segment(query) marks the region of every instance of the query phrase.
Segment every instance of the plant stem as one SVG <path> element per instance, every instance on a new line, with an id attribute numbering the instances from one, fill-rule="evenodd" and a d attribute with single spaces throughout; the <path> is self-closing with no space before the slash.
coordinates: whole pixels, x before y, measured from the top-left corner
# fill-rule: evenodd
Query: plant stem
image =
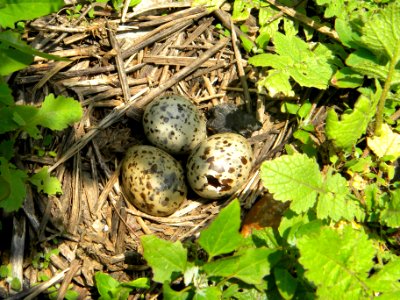
<path id="1" fill-rule="evenodd" d="M 390 61 L 389 69 L 387 77 L 381 94 L 380 97 L 377 109 L 375 126 L 374 135 L 379 136 L 381 135 L 381 131 L 383 122 L 383 118 L 385 102 L 390 89 L 391 85 L 392 78 L 394 73 L 396 64 L 399 60 L 400 52 L 400 47 L 397 47 L 394 54 Z"/>

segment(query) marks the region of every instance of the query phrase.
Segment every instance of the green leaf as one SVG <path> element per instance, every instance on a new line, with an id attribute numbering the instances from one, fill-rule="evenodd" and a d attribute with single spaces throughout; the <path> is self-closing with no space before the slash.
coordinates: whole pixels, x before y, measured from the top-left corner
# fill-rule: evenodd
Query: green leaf
<path id="1" fill-rule="evenodd" d="M 177 291 L 173 290 L 169 285 L 168 283 L 164 283 L 163 286 L 163 299 L 168 300 L 186 300 L 191 299 L 190 294 L 187 290 Z"/>
<path id="2" fill-rule="evenodd" d="M 26 60 L 32 60 L 35 55 L 43 57 L 49 60 L 60 60 L 67 61 L 68 59 L 53 55 L 42 52 L 35 49 L 30 46 L 24 41 L 22 40 L 20 35 L 16 32 L 10 31 L 6 31 L 1 33 L 0 34 L 0 49 L 8 50 L 10 55 L 10 59 L 14 59 L 18 56 L 22 56 L 26 57 Z"/>
<path id="3" fill-rule="evenodd" d="M 0 278 L 4 279 L 12 275 L 11 265 L 1 265 L 0 268 Z"/>
<path id="4" fill-rule="evenodd" d="M 301 237 L 297 245 L 300 251 L 300 256 L 299 261 L 305 269 L 305 275 L 307 279 L 314 283 L 317 287 L 317 294 L 320 299 L 359 299 L 362 295 L 366 298 L 371 295 L 371 291 L 367 288 L 366 283 L 370 271 L 374 265 L 373 260 L 376 251 L 372 242 L 364 232 L 355 230 L 349 224 L 342 229 L 323 228 L 316 234 Z"/>
<path id="5" fill-rule="evenodd" d="M 7 84 L 8 83 L 3 82 L 0 77 L 0 104 L 6 105 L 10 105 L 14 104 L 14 100 L 12 94 L 11 95 L 11 90 Z"/>
<path id="6" fill-rule="evenodd" d="M 351 220 L 354 218 L 356 211 L 352 204 L 352 200 L 348 198 L 349 192 L 347 185 L 347 180 L 339 174 L 332 174 L 332 170 L 329 170 L 326 177 L 325 184 L 324 182 L 325 189 L 324 193 L 321 193 L 319 199 L 317 206 L 317 217 L 320 219 L 325 219 L 329 217 L 334 221 L 338 221 L 342 218 L 347 220 Z"/>
<path id="7" fill-rule="evenodd" d="M 302 86 L 309 87 L 315 87 L 319 89 L 326 89 L 332 76 L 336 70 L 335 55 L 324 44 L 319 44 L 311 51 L 308 44 L 298 37 L 293 35 L 286 35 L 276 32 L 273 41 L 276 48 L 276 54 L 262 54 L 251 57 L 248 62 L 255 66 L 271 67 L 289 76 Z M 268 89 L 273 89 L 269 93 L 287 92 L 287 90 L 284 91 L 279 87 L 287 85 L 286 80 L 283 82 L 279 82 L 273 87 L 270 80 Z M 267 77 L 276 74 L 271 73 Z"/>
<path id="8" fill-rule="evenodd" d="M 11 0 L 2 0 L 0 8 L 0 26 L 14 28 L 14 23 L 21 20 L 29 20 L 34 19 L 41 16 L 47 15 L 60 9 L 64 6 L 64 1 L 60 0 L 17 0 L 19 1 Z"/>
<path id="9" fill-rule="evenodd" d="M 368 279 L 367 284 L 371 289 L 373 289 L 375 294 L 379 293 L 383 293 L 383 296 L 387 297 L 393 295 L 395 293 L 400 294 L 400 261 L 397 257 L 396 259 L 387 263 L 382 269 L 375 273 Z M 396 299 L 397 297 L 392 298 L 387 299 Z M 379 300 L 382 297 L 378 297 Z"/>
<path id="10" fill-rule="evenodd" d="M 261 78 L 257 83 L 260 88 L 267 88 L 268 92 L 271 97 L 275 97 L 281 93 L 286 96 L 293 97 L 295 94 L 291 87 L 289 74 L 280 70 L 271 69 L 267 72 L 267 76 L 265 78 Z"/>
<path id="11" fill-rule="evenodd" d="M 362 84 L 364 80 L 363 76 L 349 68 L 350 67 L 344 67 L 336 72 L 331 81 L 331 82 L 335 87 L 340 88 L 356 88 L 360 86 L 362 86 Z"/>
<path id="12" fill-rule="evenodd" d="M 18 169 L 13 165 L 9 163 L 4 158 L 0 157 L 0 175 L 2 179 L 8 184 L 10 191 L 9 196 L 1 201 L 0 202 L 0 208 L 3 208 L 6 212 L 10 212 L 18 210 L 22 205 L 24 201 L 26 193 L 25 181 L 28 175 L 23 171 Z"/>
<path id="13" fill-rule="evenodd" d="M 251 234 L 252 235 L 247 238 L 252 243 L 248 243 L 251 245 L 258 248 L 259 247 L 266 246 L 266 247 L 271 249 L 275 249 L 279 248 L 282 242 L 279 236 L 279 234 L 277 234 L 273 228 L 269 227 L 265 227 L 259 230 L 255 229 L 254 228 Z"/>
<path id="14" fill-rule="evenodd" d="M 4 49 L 0 43 L 0 59 L 2 63 L 0 65 L 0 75 L 5 76 L 11 74 L 16 71 L 20 70 L 31 64 L 33 61 L 33 56 L 17 50 L 13 49 L 6 48 Z"/>
<path id="15" fill-rule="evenodd" d="M 390 161 L 395 161 L 400 155 L 400 134 L 393 132 L 388 124 L 384 123 L 381 129 L 381 135 L 379 136 L 368 137 L 367 140 L 368 147 L 380 158 L 389 157 L 391 157 Z"/>
<path id="16" fill-rule="evenodd" d="M 235 198 L 229 205 L 222 209 L 218 215 L 210 225 L 209 227 L 201 232 L 198 241 L 199 245 L 209 254 L 209 261 L 213 257 L 219 255 L 229 253 L 237 249 L 243 240 L 243 238 L 239 232 L 240 224 L 240 206 L 239 201 Z"/>
<path id="17" fill-rule="evenodd" d="M 249 2 L 249 1 L 240 0 L 236 0 L 233 4 L 233 8 L 232 19 L 235 21 L 243 21 L 247 19 L 250 15 L 251 10 L 254 8 L 259 6 L 259 0 Z"/>
<path id="18" fill-rule="evenodd" d="M 344 0 L 334 0 L 336 1 L 328 0 L 316 0 L 316 3 L 319 5 L 325 5 L 327 6 L 324 13 L 324 17 L 327 18 L 331 18 L 333 17 L 342 15 L 346 10 L 345 3 L 344 5 Z"/>
<path id="19" fill-rule="evenodd" d="M 318 193 L 322 191 L 322 177 L 319 170 L 318 164 L 312 159 L 303 154 L 295 154 L 290 156 L 286 155 L 280 157 L 274 160 L 262 162 L 260 176 L 264 185 L 270 192 L 274 194 L 274 199 L 284 202 L 285 201 L 292 200 L 290 208 L 297 213 L 304 212 L 313 206 L 316 202 Z"/>
<path id="20" fill-rule="evenodd" d="M 193 300 L 203 300 L 201 299 L 208 300 L 220 300 L 221 298 L 222 293 L 220 289 L 216 287 L 210 286 L 212 287 L 207 287 L 199 289 L 197 289 L 195 294 L 193 298 Z"/>
<path id="21" fill-rule="evenodd" d="M 141 241 L 143 245 L 144 251 L 143 255 L 147 262 L 153 270 L 153 280 L 160 283 L 170 282 L 174 280 L 185 271 L 187 260 L 187 249 L 185 249 L 179 241 L 172 243 L 172 242 L 163 240 L 152 235 L 146 235 L 141 237 Z"/>
<path id="22" fill-rule="evenodd" d="M 13 279 L 12 277 L 11 284 L 10 282 L 11 288 L 15 291 L 20 291 L 22 287 L 21 281 L 16 277 L 14 277 Z"/>
<path id="23" fill-rule="evenodd" d="M 352 48 L 358 48 L 361 43 L 361 37 L 359 32 L 352 27 L 354 27 L 352 22 L 349 22 L 349 20 L 345 20 L 341 18 L 337 18 L 335 21 L 335 29 L 339 36 L 340 41 L 346 46 Z"/>
<path id="24" fill-rule="evenodd" d="M 373 53 L 368 50 L 364 49 L 359 49 L 354 52 L 350 54 L 346 60 L 346 64 L 352 68 L 353 70 L 369 77 L 370 78 L 375 78 L 384 81 L 387 79 L 389 73 L 390 63 L 385 59 L 378 59 Z M 390 85 L 395 86 L 400 84 L 400 72 L 399 67 L 396 67 L 391 75 Z"/>
<path id="25" fill-rule="evenodd" d="M 104 273 L 98 272 L 97 272 L 94 277 L 95 277 L 96 286 L 99 293 L 101 297 L 99 298 L 102 300 L 112 300 L 114 294 L 118 288 L 120 283 L 115 279 L 109 275 Z"/>
<path id="26" fill-rule="evenodd" d="M 20 128 L 28 133 L 32 137 L 36 139 L 41 137 L 40 131 L 37 126 L 43 126 L 55 130 L 61 130 L 75 122 L 80 120 L 82 113 L 82 109 L 78 101 L 68 97 L 59 96 L 55 99 L 53 94 L 49 94 L 45 99 L 40 109 L 29 105 L 16 105 L 0 109 L 0 133 L 6 132 Z"/>
<path id="27" fill-rule="evenodd" d="M 1 202 L 9 197 L 10 197 L 11 193 L 11 186 L 8 182 L 8 181 L 4 179 L 2 175 L 0 175 L 0 202 Z"/>
<path id="28" fill-rule="evenodd" d="M 248 284 L 261 284 L 264 276 L 268 275 L 272 266 L 281 258 L 282 252 L 262 247 L 260 248 L 249 248 L 245 250 L 238 255 L 232 256 L 207 263 L 203 267 L 204 271 L 210 276 L 218 276 L 231 278 L 232 277 L 239 279 Z"/>
<path id="29" fill-rule="evenodd" d="M 292 246 L 296 246 L 297 242 L 303 235 L 307 235 L 311 233 L 319 230 L 322 225 L 323 227 L 323 221 L 316 218 L 312 211 L 306 214 L 297 215 L 292 211 L 286 211 L 282 219 L 278 230 L 287 243 Z"/>
<path id="30" fill-rule="evenodd" d="M 148 278 L 139 278 L 129 282 L 124 282 L 120 284 L 122 288 L 123 287 L 132 288 L 136 288 L 149 289 L 150 287 L 150 279 Z"/>
<path id="31" fill-rule="evenodd" d="M 69 97 L 59 96 L 56 99 L 53 94 L 49 94 L 45 99 L 42 105 L 36 118 L 36 122 L 41 125 L 50 129 L 55 130 L 63 130 L 69 125 L 80 120 L 82 116 L 82 109 L 80 103 L 72 98 Z"/>
<path id="32" fill-rule="evenodd" d="M 368 125 L 372 118 L 375 112 L 376 103 L 373 103 L 368 97 L 361 95 L 355 104 L 354 110 L 342 114 L 340 122 L 336 112 L 332 109 L 328 111 L 326 122 L 326 133 L 329 139 L 333 140 L 334 144 L 338 147 L 348 151 L 356 144 L 361 135 L 365 133 Z"/>
<path id="33" fill-rule="evenodd" d="M 36 186 L 39 192 L 43 192 L 49 195 L 55 195 L 59 193 L 62 193 L 62 189 L 60 181 L 55 177 L 51 176 L 48 171 L 48 167 L 43 167 L 41 170 L 32 176 L 31 176 L 29 180 L 32 184 Z"/>
<path id="34" fill-rule="evenodd" d="M 4 157 L 6 160 L 10 160 L 14 155 L 14 141 L 12 140 L 5 140 L 1 142 L 0 143 L 0 157 Z"/>
<path id="35" fill-rule="evenodd" d="M 398 1 L 394 1 L 376 14 L 373 15 L 368 21 L 362 29 L 362 35 L 361 40 L 377 57 L 384 55 L 389 59 L 394 61 L 395 65 L 399 62 L 400 58 L 400 4 Z"/>
<path id="36" fill-rule="evenodd" d="M 276 284 L 278 288 L 279 292 L 283 299 L 292 299 L 296 291 L 297 285 L 298 285 L 298 281 L 288 272 L 288 270 L 281 268 L 275 268 L 274 271 L 274 275 Z"/>
<path id="37" fill-rule="evenodd" d="M 26 125 L 24 118 L 25 116 L 28 120 L 31 118 L 38 112 L 38 108 L 31 106 L 17 106 L 13 106 L 0 108 L 0 134 L 15 130 Z M 40 134 L 40 132 L 34 132 L 36 134 Z"/>
<path id="38" fill-rule="evenodd" d="M 387 225 L 388 226 L 393 228 L 397 228 L 400 227 L 400 187 L 395 190 L 390 192 L 391 197 L 390 198 L 389 202 L 386 207 L 385 207 L 381 213 L 380 219 L 382 223 Z"/>

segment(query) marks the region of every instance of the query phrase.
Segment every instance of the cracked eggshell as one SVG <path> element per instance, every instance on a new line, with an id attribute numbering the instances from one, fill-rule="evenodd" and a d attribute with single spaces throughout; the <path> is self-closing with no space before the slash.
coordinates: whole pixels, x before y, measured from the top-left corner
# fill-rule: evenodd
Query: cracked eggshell
<path id="1" fill-rule="evenodd" d="M 195 105 L 186 98 L 176 95 L 166 95 L 158 98 L 152 101 L 146 108 L 144 112 L 142 121 L 145 134 L 150 142 L 154 145 L 172 154 L 183 154 L 188 153 L 200 142 L 206 138 L 206 123 L 204 118 Z"/>
<path id="2" fill-rule="evenodd" d="M 122 164 L 122 184 L 124 192 L 128 199 L 140 210 L 148 214 L 155 216 L 166 216 L 175 212 L 186 198 L 187 190 L 183 169 L 179 162 L 166 152 L 153 146 L 137 145 L 128 149 Z"/>
<path id="3" fill-rule="evenodd" d="M 232 194 L 238 190 L 246 181 L 252 168 L 253 156 L 252 148 L 246 139 L 241 135 L 234 133 L 219 133 L 211 136 L 202 142 L 193 150 L 188 159 L 186 167 L 187 175 L 187 179 L 192 189 L 201 197 L 211 199 L 218 199 Z"/>

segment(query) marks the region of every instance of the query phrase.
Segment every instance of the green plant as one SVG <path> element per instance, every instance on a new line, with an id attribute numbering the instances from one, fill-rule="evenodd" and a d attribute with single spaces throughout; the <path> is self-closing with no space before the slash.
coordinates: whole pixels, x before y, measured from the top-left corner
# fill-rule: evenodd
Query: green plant
<path id="1" fill-rule="evenodd" d="M 240 209 L 239 202 L 235 200 L 225 207 L 207 229 L 203 230 L 196 244 L 198 249 L 194 251 L 178 242 L 174 243 L 162 240 L 154 236 L 145 236 L 141 238 L 144 249 L 144 256 L 153 271 L 153 280 L 163 285 L 163 299 L 254 299 L 267 297 L 273 299 L 311 299 L 317 296 L 322 299 L 367 299 L 379 293 L 383 299 L 393 299 L 400 295 L 399 274 L 400 259 L 379 247 L 379 243 L 362 228 L 346 224 L 334 227 L 329 212 L 321 212 L 327 218 L 319 218 L 320 211 L 310 208 L 310 199 L 301 200 L 300 189 L 296 189 L 303 213 L 297 214 L 291 210 L 286 211 L 278 230 L 267 228 L 253 232 L 250 237 L 244 238 L 239 234 L 240 220 Z M 322 192 L 320 185 L 316 184 L 315 198 Z M 263 171 L 262 178 L 270 177 L 268 172 Z M 206 251 L 206 256 L 201 256 L 202 251 Z M 356 209 L 349 214 L 357 214 Z M 319 195 L 321 202 L 324 195 Z M 314 166 L 314 172 L 317 178 L 317 173 Z M 262 170 L 269 169 L 265 165 Z"/>
<path id="2" fill-rule="evenodd" d="M 46 166 L 33 174 L 29 174 L 25 171 L 15 166 L 15 149 L 17 141 L 21 140 L 27 136 L 37 140 L 42 138 L 38 125 L 53 130 L 63 130 L 69 125 L 79 120 L 82 115 L 82 109 L 79 103 L 71 98 L 60 96 L 56 97 L 51 94 L 46 97 L 40 107 L 29 105 L 19 105 L 15 104 L 11 91 L 4 77 L 27 66 L 32 62 L 35 55 L 39 55 L 48 59 L 59 60 L 59 58 L 33 49 L 24 42 L 17 31 L 13 30 L 15 22 L 22 20 L 27 20 L 47 14 L 58 9 L 63 6 L 63 1 L 49 1 L 42 1 L 40 6 L 30 1 L 4 1 L 0 7 L 0 28 L 4 29 L 0 33 L 0 57 L 2 61 L 0 68 L 0 134 L 2 138 L 0 145 L 0 207 L 9 212 L 17 210 L 22 206 L 26 192 L 25 184 L 29 182 L 37 187 L 38 191 L 53 195 L 61 192 L 61 186 L 58 180 L 49 174 Z"/>
<path id="3" fill-rule="evenodd" d="M 98 271 L 95 275 L 95 280 L 97 289 L 101 297 L 100 296 L 99 300 L 112 300 L 116 299 L 123 300 L 128 299 L 129 294 L 136 289 L 147 289 L 151 286 L 149 285 L 150 281 L 148 278 L 139 278 L 130 282 L 120 282 L 109 275 Z"/>
<path id="4" fill-rule="evenodd" d="M 58 255 L 60 251 L 60 250 L 56 248 L 45 252 L 40 252 L 35 255 L 32 260 L 32 264 L 34 268 L 40 269 L 44 269 L 48 268 L 50 261 L 52 255 Z"/>
<path id="5" fill-rule="evenodd" d="M 1 265 L 0 268 L 0 279 L 5 279 L 9 284 L 12 289 L 16 291 L 20 291 L 22 286 L 20 281 L 18 278 L 14 277 L 12 277 L 12 270 L 11 265 Z"/>

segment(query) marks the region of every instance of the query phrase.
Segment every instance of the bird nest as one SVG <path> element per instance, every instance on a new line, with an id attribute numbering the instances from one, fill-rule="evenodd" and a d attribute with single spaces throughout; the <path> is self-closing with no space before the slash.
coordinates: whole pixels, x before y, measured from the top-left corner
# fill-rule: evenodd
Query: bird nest
<path id="1" fill-rule="evenodd" d="M 170 241 L 193 239 L 217 215 L 221 208 L 235 198 L 240 198 L 243 215 L 259 199 L 268 199 L 258 175 L 260 163 L 279 154 L 293 133 L 290 120 L 279 117 L 279 99 L 271 99 L 256 90 L 257 70 L 248 64 L 246 53 L 237 41 L 240 35 L 252 41 L 251 30 L 248 36 L 231 23 L 231 16 L 224 10 L 210 11 L 203 8 L 193 8 L 180 4 L 157 6 L 120 16 L 98 3 L 93 3 L 95 11 L 93 19 L 86 16 L 92 6 L 84 8 L 78 17 L 72 17 L 64 11 L 27 23 L 25 38 L 34 48 L 68 59 L 63 61 L 50 61 L 36 57 L 34 64 L 16 74 L 10 81 L 17 99 L 22 103 L 39 105 L 50 92 L 78 99 L 84 110 L 84 115 L 80 122 L 61 132 L 42 131 L 43 136 L 52 135 L 51 143 L 27 139 L 18 141 L 20 163 L 25 169 L 33 171 L 47 165 L 62 184 L 63 194 L 56 196 L 47 196 L 29 189 L 23 209 L 14 218 L 14 232 L 18 232 L 19 247 L 25 250 L 20 262 L 23 273 L 25 292 L 15 295 L 14 299 L 37 295 L 48 288 L 42 284 L 34 287 L 43 273 L 54 282 L 63 282 L 59 292 L 64 294 L 70 282 L 81 295 L 80 299 L 91 298 L 95 272 L 100 271 L 109 273 L 119 280 L 124 281 L 151 275 L 141 255 L 140 235 L 153 234 Z M 144 107 L 155 98 L 166 93 L 180 94 L 190 99 L 209 117 L 209 132 L 237 131 L 247 136 L 254 150 L 255 163 L 247 183 L 230 198 L 217 201 L 203 200 L 191 192 L 178 211 L 168 217 L 153 217 L 137 210 L 122 194 L 119 177 L 121 160 L 127 148 L 133 145 L 147 143 L 140 120 Z M 267 214 L 273 224 L 283 208 L 274 202 Z M 226 117 L 232 110 L 234 115 L 230 126 Z M 252 120 L 234 129 L 241 119 Z M 232 30 L 229 36 L 220 24 Z M 250 19 L 248 28 L 256 30 Z M 54 249 L 60 252 L 46 257 Z M 35 260 L 43 263 L 39 269 Z M 263 125 L 258 128 L 253 127 L 259 122 Z"/>

